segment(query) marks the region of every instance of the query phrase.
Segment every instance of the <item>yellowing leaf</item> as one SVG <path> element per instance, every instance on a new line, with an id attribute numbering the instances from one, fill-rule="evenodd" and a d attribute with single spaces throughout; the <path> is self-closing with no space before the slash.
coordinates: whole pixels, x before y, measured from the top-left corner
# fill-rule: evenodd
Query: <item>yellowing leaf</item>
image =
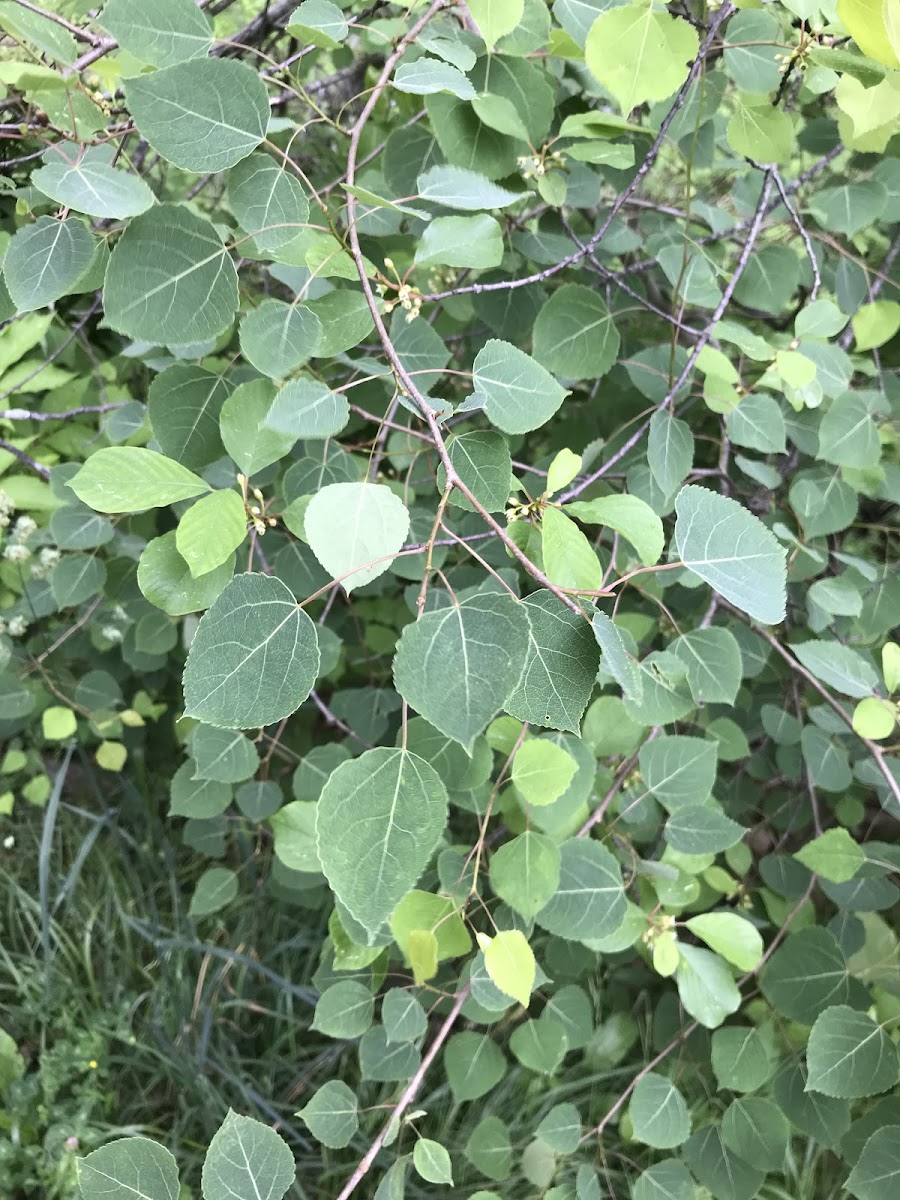
<path id="1" fill-rule="evenodd" d="M 590 28 L 585 47 L 585 58 L 590 71 L 618 102 L 624 115 L 645 101 L 665 100 L 679 88 L 688 74 L 689 64 L 698 51 L 698 34 L 686 21 L 656 11 L 649 6 L 627 5 L 601 14 Z"/>
<path id="2" fill-rule="evenodd" d="M 865 55 L 888 67 L 895 68 L 900 67 L 900 58 L 889 37 L 887 17 L 893 0 L 838 0 L 837 11 L 839 18 Z M 896 20 L 892 20 L 892 27 L 896 31 Z"/>
<path id="3" fill-rule="evenodd" d="M 524 935 L 519 930 L 506 930 L 498 933 L 491 941 L 484 953 L 485 966 L 492 981 L 501 991 L 515 999 L 524 1006 L 528 1005 L 536 974 L 536 965 L 533 953 Z"/>

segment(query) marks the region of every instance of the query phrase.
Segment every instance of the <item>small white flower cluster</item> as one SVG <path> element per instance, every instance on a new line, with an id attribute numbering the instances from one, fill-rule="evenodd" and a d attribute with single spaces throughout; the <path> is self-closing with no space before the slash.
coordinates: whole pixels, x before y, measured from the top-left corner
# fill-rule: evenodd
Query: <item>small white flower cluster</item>
<path id="1" fill-rule="evenodd" d="M 0 635 L 5 633 L 14 638 L 23 636 L 27 631 L 29 623 L 23 615 L 19 614 L 11 618 L 7 621 L 0 617 Z"/>
<path id="2" fill-rule="evenodd" d="M 21 516 L 16 521 L 3 552 L 3 557 L 10 562 L 22 564 L 30 559 L 32 553 L 26 543 L 28 539 L 37 529 L 37 523 L 30 516 Z M 5 512 L 6 518 L 5 524 L 9 526 L 9 518 L 8 514 L 11 508 L 6 508 Z"/>
<path id="3" fill-rule="evenodd" d="M 47 579 L 61 558 L 60 551 L 53 547 L 44 547 L 39 551 L 37 561 L 33 562 L 30 571 L 32 578 L 41 579 Z"/>
<path id="4" fill-rule="evenodd" d="M 545 153 L 519 156 L 517 162 L 521 174 L 524 179 L 539 178 L 543 176 L 553 169 L 562 167 L 564 160 L 563 154 L 559 151 L 554 151 L 548 154 Z"/>
<path id="5" fill-rule="evenodd" d="M 9 526 L 11 519 L 11 513 L 14 511 L 15 505 L 11 497 L 5 492 L 0 489 L 0 528 Z"/>
<path id="6" fill-rule="evenodd" d="M 382 297 L 386 294 L 388 287 L 396 287 L 397 295 L 385 302 L 384 308 L 386 313 L 391 313 L 397 305 L 406 311 L 406 322 L 410 323 L 419 315 L 423 301 L 422 296 L 417 288 L 401 280 L 397 273 L 392 259 L 384 258 L 385 267 L 394 274 L 397 280 L 396 284 L 392 283 L 380 283 L 376 285 L 376 289 Z"/>

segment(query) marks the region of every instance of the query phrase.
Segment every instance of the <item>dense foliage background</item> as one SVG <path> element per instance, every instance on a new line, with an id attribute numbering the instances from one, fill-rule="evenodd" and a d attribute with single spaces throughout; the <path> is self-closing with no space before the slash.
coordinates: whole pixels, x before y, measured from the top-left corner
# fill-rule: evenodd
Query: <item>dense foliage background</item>
<path id="1" fill-rule="evenodd" d="M 897 0 L 674 0 L 470 0 L 469 4 L 155 0 L 0 2 L 0 527 L 0 1194 L 19 1200 L 334 1197 L 592 1200 L 893 1200 L 900 1187 L 900 959 L 895 928 L 900 862 L 898 443 L 900 4 Z"/>

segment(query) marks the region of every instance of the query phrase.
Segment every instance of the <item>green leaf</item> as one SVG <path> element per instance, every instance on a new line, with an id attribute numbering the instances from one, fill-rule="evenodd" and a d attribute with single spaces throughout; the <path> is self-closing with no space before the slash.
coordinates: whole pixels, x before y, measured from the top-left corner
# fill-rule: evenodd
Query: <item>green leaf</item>
<path id="1" fill-rule="evenodd" d="M 819 446 L 818 457 L 837 466 L 864 468 L 874 466 L 878 463 L 881 451 L 881 444 L 868 400 L 864 394 L 848 393 L 843 396 L 836 398 L 822 418 L 819 428 Z"/>
<path id="2" fill-rule="evenodd" d="M 725 1112 L 722 1122 L 722 1138 L 725 1144 L 735 1155 L 768 1171 L 781 1169 L 790 1141 L 791 1131 L 788 1121 L 775 1103 L 767 1098 L 741 1096 L 736 1098 Z"/>
<path id="3" fill-rule="evenodd" d="M 821 639 L 791 644 L 790 649 L 800 662 L 817 678 L 843 695 L 858 699 L 870 696 L 879 686 L 878 674 L 870 662 L 858 651 L 835 640 Z"/>
<path id="4" fill-rule="evenodd" d="M 189 364 L 177 363 L 158 374 L 151 383 L 148 395 L 148 414 L 159 449 L 170 458 L 191 469 L 200 470 L 224 454 L 219 429 L 219 417 L 223 403 L 233 389 L 232 385 L 220 375 Z"/>
<path id="5" fill-rule="evenodd" d="M 71 607 L 79 604 L 102 591 L 107 579 L 106 565 L 97 557 L 90 555 L 71 555 L 63 558 L 57 565 L 51 577 L 51 588 L 54 599 L 60 608 Z"/>
<path id="6" fill-rule="evenodd" d="M 784 620 L 786 600 L 785 553 L 772 533 L 753 515 L 732 499 L 691 484 L 682 490 L 676 500 L 675 542 L 683 562 L 729 601 L 755 619 L 766 624 L 774 624 Z"/>
<path id="7" fill-rule="evenodd" d="M 838 0 L 837 12 L 841 21 L 864 54 L 878 62 L 892 68 L 900 66 L 896 46 L 891 40 L 888 23 L 890 7 L 876 0 Z"/>
<path id="8" fill-rule="evenodd" d="M 323 440 L 333 437 L 347 425 L 350 415 L 348 402 L 342 393 L 332 391 L 322 383 L 309 379 L 301 378 L 290 381 L 278 391 L 264 419 L 266 429 L 294 438 L 303 438 L 309 440 Z"/>
<path id="9" fill-rule="evenodd" d="M 588 501 L 579 501 L 567 504 L 564 511 L 586 523 L 605 525 L 617 531 L 633 545 L 643 565 L 652 566 L 660 559 L 664 544 L 664 534 L 661 520 L 646 502 L 635 496 L 622 494 L 603 497 Z"/>
<path id="10" fill-rule="evenodd" d="M 452 1035 L 448 1040 L 444 1052 L 444 1066 L 447 1080 L 456 1103 L 478 1099 L 493 1089 L 506 1073 L 506 1061 L 500 1048 L 487 1033 L 463 1032 Z"/>
<path id="11" fill-rule="evenodd" d="M 565 1055 L 567 1048 L 567 1041 L 564 1029 L 554 1021 L 549 1019 L 531 1020 L 519 1026 L 514 1030 L 510 1039 L 510 1049 L 521 1065 L 530 1070 L 550 1076 L 556 1071 Z"/>
<path id="12" fill-rule="evenodd" d="M 452 466 L 463 482 L 473 493 L 478 501 L 490 512 L 504 511 L 509 499 L 512 471 L 511 457 L 507 440 L 499 433 L 489 430 L 477 430 L 460 435 L 447 443 Z M 461 492 L 454 490 L 451 494 L 451 504 L 474 512 L 474 506 Z M 444 466 L 439 464 L 437 480 L 438 487 L 442 492 L 446 486 L 446 472 Z"/>
<path id="13" fill-rule="evenodd" d="M 185 62 L 127 80 L 125 88 L 128 105 L 138 130 L 161 156 L 176 166 L 195 172 L 217 172 L 233 166 L 252 152 L 264 138 L 269 116 L 268 99 L 264 83 L 256 70 L 236 59 L 210 58 Z"/>
<path id="14" fill-rule="evenodd" d="M 721 1126 L 717 1125 L 707 1125 L 692 1135 L 685 1144 L 682 1154 L 692 1173 L 715 1200 L 751 1200 L 759 1190 L 765 1178 L 765 1172 L 755 1165 L 746 1162 L 732 1152 L 724 1141 Z"/>
<path id="15" fill-rule="evenodd" d="M 41 52 L 61 64 L 70 64 L 74 62 L 78 54 L 74 38 L 70 32 L 36 10 L 26 9 L 10 3 L 3 3 L 0 7 L 0 26 L 15 38 L 23 38 L 34 43 Z"/>
<path id="16" fill-rule="evenodd" d="M 75 712 L 70 708 L 62 706 L 51 706 L 43 711 L 41 725 L 43 736 L 49 741 L 61 741 L 67 739 L 75 734 L 77 727 L 77 720 Z"/>
<path id="17" fill-rule="evenodd" d="M 680 943 L 676 981 L 681 1002 L 685 1010 L 704 1027 L 714 1029 L 721 1025 L 727 1016 L 737 1011 L 740 1005 L 741 997 L 731 972 L 725 963 L 719 956 L 704 949 Z"/>
<path id="18" fill-rule="evenodd" d="M 266 423 L 276 396 L 275 386 L 270 380 L 255 378 L 241 384 L 227 397 L 222 406 L 219 423 L 221 438 L 225 448 L 243 474 L 250 477 L 289 453 L 296 440 L 295 434 L 276 431 Z"/>
<path id="19" fill-rule="evenodd" d="M 228 180 L 228 203 L 241 228 L 251 235 L 254 243 L 262 253 L 274 253 L 295 239 L 309 223 L 309 203 L 301 185 L 285 164 L 264 153 L 253 153 L 241 161 L 231 170 Z"/>
<path id="20" fill-rule="evenodd" d="M 306 539 L 318 560 L 334 579 L 341 583 L 346 593 L 371 581 L 386 572 L 406 540 L 409 529 L 409 511 L 400 499 L 385 485 L 346 482 L 331 484 L 321 489 L 313 498 L 306 511 L 305 520 Z"/>
<path id="21" fill-rule="evenodd" d="M 102 24 L 128 53 L 141 61 L 158 68 L 164 68 L 193 59 L 205 57 L 213 41 L 213 31 L 208 17 L 190 0 L 155 0 L 152 15 L 139 0 L 107 0 L 102 13 Z"/>
<path id="22" fill-rule="evenodd" d="M 603 571 L 598 557 L 586 537 L 571 520 L 557 508 L 549 507 L 544 510 L 541 523 L 543 563 L 547 577 L 554 583 L 563 588 L 588 592 L 601 591 L 603 584 Z"/>
<path id="23" fill-rule="evenodd" d="M 417 187 L 418 198 L 448 207 L 466 211 L 503 208 L 520 201 L 526 193 L 512 192 L 493 182 L 477 172 L 459 166 L 439 165 L 430 168 L 418 176 Z"/>
<path id="24" fill-rule="evenodd" d="M 531 724 L 579 733 L 584 712 L 592 693 L 599 660 L 599 651 L 589 624 L 570 610 L 552 593 L 540 589 L 523 600 L 530 626 L 523 676 L 503 706 L 509 714 Z"/>
<path id="25" fill-rule="evenodd" d="M 180 1186 L 176 1160 L 169 1150 L 144 1137 L 127 1137 L 112 1141 L 82 1158 L 76 1160 L 77 1177 L 83 1200 L 179 1200 Z"/>
<path id="26" fill-rule="evenodd" d="M 512 1148 L 508 1127 L 499 1117 L 492 1115 L 486 1117 L 475 1126 L 464 1148 L 465 1157 L 481 1174 L 494 1181 L 501 1182 L 510 1176 L 512 1165 Z M 469 1200 L 475 1200 L 479 1195 L 486 1200 L 495 1193 L 475 1193 Z"/>
<path id="27" fill-rule="evenodd" d="M 825 1008 L 846 1003 L 849 998 L 849 978 L 846 960 L 833 934 L 825 928 L 813 927 L 790 935 L 769 960 L 760 975 L 760 986 L 765 997 L 779 1013 L 792 1020 L 811 1026 Z"/>
<path id="28" fill-rule="evenodd" d="M 475 738 L 483 731 L 519 683 L 526 656 L 529 626 L 526 606 L 504 593 L 479 593 L 443 609 L 425 614 L 404 628 L 393 663 L 395 687 L 401 696 L 420 714 L 436 728 L 471 751 Z"/>
<path id="29" fill-rule="evenodd" d="M 315 833 L 316 805 L 309 801 L 296 801 L 283 806 L 271 816 L 269 823 L 274 835 L 274 850 L 277 858 L 289 869 L 309 873 L 318 873 L 320 869 Z"/>
<path id="30" fill-rule="evenodd" d="M 227 868 L 215 867 L 205 871 L 198 881 L 190 903 L 189 915 L 196 918 L 210 915 L 227 906 L 237 896 L 238 886 L 238 879 L 235 872 Z"/>
<path id="31" fill-rule="evenodd" d="M 737 640 L 729 630 L 715 626 L 692 630 L 678 638 L 669 648 L 685 663 L 687 682 L 696 703 L 717 703 L 734 704 L 742 681 L 743 664 Z"/>
<path id="32" fill-rule="evenodd" d="M 3 263 L 3 276 L 11 299 L 17 312 L 21 313 L 48 306 L 71 291 L 90 266 L 95 250 L 95 243 L 89 228 L 79 219 L 74 217 L 62 220 L 44 216 L 16 231 L 8 245 Z"/>
<path id="33" fill-rule="evenodd" d="M 652 474 L 664 496 L 670 496 L 676 492 L 690 472 L 694 455 L 694 440 L 689 425 L 663 411 L 656 411 L 651 419 L 647 451 L 648 463 Z"/>
<path id="34" fill-rule="evenodd" d="M 696 31 L 685 21 L 647 7 L 632 4 L 602 13 L 591 26 L 585 45 L 585 60 L 590 71 L 616 100 L 623 114 L 627 115 L 632 109 L 648 100 L 664 100 L 678 90 L 688 73 L 688 66 L 697 54 L 699 43 Z"/>
<path id="35" fill-rule="evenodd" d="M 77 151 L 58 143 L 50 147 L 44 155 L 42 167 L 33 173 L 31 183 L 61 205 L 98 218 L 124 218 L 136 216 L 155 204 L 155 197 L 146 182 L 138 175 L 114 168 L 115 150 L 110 146 L 103 145 L 84 147 Z"/>
<path id="36" fill-rule="evenodd" d="M 340 9 L 328 0 L 306 0 L 294 10 L 287 27 L 288 31 L 293 35 L 324 49 L 336 49 L 348 35 L 349 27 Z"/>
<path id="37" fill-rule="evenodd" d="M 294 712 L 307 697 L 319 672 L 319 651 L 315 626 L 280 579 L 248 572 L 237 576 L 228 584 L 201 619 L 190 648 L 184 674 L 185 714 L 223 728 L 252 728 L 274 723 Z"/>
<path id="38" fill-rule="evenodd" d="M 740 1092 L 751 1092 L 762 1086 L 772 1076 L 774 1065 L 770 1060 L 765 1041 L 760 1031 L 754 1028 L 741 1026 L 728 1026 L 716 1030 L 712 1037 L 712 1065 L 719 1089 L 728 1089 Z"/>
<path id="39" fill-rule="evenodd" d="M 440 1143 L 426 1138 L 419 1138 L 415 1145 L 413 1153 L 413 1163 L 418 1174 L 429 1183 L 453 1185 L 451 1160 L 448 1152 Z"/>
<path id="40" fill-rule="evenodd" d="M 251 777 L 259 767 L 259 757 L 253 743 L 240 732 L 219 729 L 215 727 L 201 724 L 194 729 L 190 742 L 195 769 L 194 778 L 229 783 L 241 782 Z"/>
<path id="41" fill-rule="evenodd" d="M 198 476 L 164 455 L 140 447 L 110 447 L 96 451 L 69 482 L 69 486 L 84 503 L 101 512 L 120 513 L 165 506 L 193 497 L 208 490 L 208 485 Z"/>
<path id="42" fill-rule="evenodd" d="M 302 365 L 315 354 L 321 337 L 321 324 L 318 317 L 304 304 L 286 304 L 279 300 L 265 299 L 259 306 L 244 316 L 240 326 L 240 345 L 245 358 L 263 374 L 273 378 L 283 378 Z"/>
<path id="43" fill-rule="evenodd" d="M 633 656 L 620 630 L 609 617 L 602 613 L 595 613 L 592 619 L 592 626 L 595 637 L 603 653 L 602 667 L 611 674 L 619 684 L 625 696 L 640 705 L 643 695 L 643 678 L 639 664 Z"/>
<path id="44" fill-rule="evenodd" d="M 894 1087 L 900 1075 L 897 1047 L 882 1027 L 868 1015 L 844 1005 L 828 1008 L 820 1014 L 812 1028 L 806 1050 L 808 1073 L 806 1089 L 841 1099 L 855 1099 L 877 1095 Z"/>
<path id="45" fill-rule="evenodd" d="M 524 10 L 524 0 L 472 0 L 469 10 L 488 49 L 492 49 L 500 38 L 512 33 L 522 21 Z"/>
<path id="46" fill-rule="evenodd" d="M 859 1200 L 892 1200 L 897 1185 L 900 1180 L 900 1125 L 893 1125 L 877 1130 L 866 1143 L 861 1155 L 846 1181 L 846 1189 Z"/>
<path id="47" fill-rule="evenodd" d="M 316 832 L 320 864 L 337 898 L 372 935 L 379 930 L 405 895 L 414 887 L 432 855 L 447 820 L 447 795 L 439 777 L 427 762 L 403 750 L 379 747 L 337 767 L 327 782 L 317 805 Z"/>
<path id="48" fill-rule="evenodd" d="M 600 938 L 615 932 L 623 922 L 627 910 L 619 864 L 609 851 L 594 841 L 571 839 L 564 842 L 561 848 L 560 882 L 556 893 L 536 917 L 537 924 L 549 932 L 567 940 L 577 941 L 587 938 Z"/>
<path id="49" fill-rule="evenodd" d="M 582 1125 L 578 1110 L 573 1104 L 565 1103 L 554 1106 L 541 1121 L 537 1130 L 538 1137 L 558 1154 L 573 1154 L 581 1141 Z"/>
<path id="50" fill-rule="evenodd" d="M 896 723 L 896 708 L 891 701 L 871 697 L 860 701 L 855 707 L 852 720 L 853 728 L 861 736 L 875 740 L 879 740 L 892 736 Z"/>
<path id="51" fill-rule="evenodd" d="M 464 100 L 472 100 L 476 94 L 473 84 L 462 72 L 450 64 L 424 55 L 414 62 L 402 63 L 395 72 L 392 82 L 393 87 L 400 92 L 418 95 L 426 95 L 441 92 L 448 92 Z"/>
<path id="52" fill-rule="evenodd" d="M 536 360 L 550 371 L 566 379 L 595 379 L 607 374 L 615 362 L 619 351 L 620 337 L 612 316 L 598 293 L 582 285 L 568 284 L 557 289 L 542 308 L 535 322 L 533 332 L 533 353 Z"/>
<path id="53" fill-rule="evenodd" d="M 668 1078 L 653 1071 L 641 1078 L 633 1091 L 629 1109 L 635 1136 L 641 1142 L 657 1149 L 666 1149 L 681 1145 L 689 1137 L 691 1130 L 691 1120 L 686 1103 L 680 1092 Z"/>
<path id="54" fill-rule="evenodd" d="M 434 950 L 436 963 L 468 953 L 471 948 L 471 939 L 457 908 L 457 903 L 452 897 L 438 896 L 431 892 L 414 889 L 405 895 L 390 915 L 389 926 L 395 941 L 407 958 L 414 958 L 414 939 L 418 933 L 426 932 L 434 938 Z"/>
<path id="55" fill-rule="evenodd" d="M 388 1042 L 396 1042 L 401 1043 L 418 1041 L 427 1031 L 427 1019 L 425 1011 L 420 1002 L 413 993 L 398 987 L 389 990 L 382 1001 L 381 1018 L 384 1025 Z"/>
<path id="56" fill-rule="evenodd" d="M 361 1037 L 372 1025 L 374 1010 L 374 999 L 370 990 L 361 983 L 354 980 L 342 980 L 326 989 L 317 1000 L 312 1028 L 328 1037 L 347 1039 Z"/>
<path id="57" fill-rule="evenodd" d="M 273 1130 L 260 1122 L 229 1110 L 224 1122 L 210 1143 L 202 1170 L 202 1188 L 204 1200 L 258 1200 L 263 1196 L 268 1200 L 280 1200 L 295 1181 L 295 1166 L 293 1154 L 284 1140 Z"/>
<path id="58" fill-rule="evenodd" d="M 519 930 L 502 930 L 495 935 L 484 950 L 484 961 L 489 976 L 497 988 L 506 995 L 511 996 L 523 1006 L 528 1006 L 535 981 L 536 965 L 533 953 L 524 935 Z"/>
<path id="59" fill-rule="evenodd" d="M 514 102 L 506 96 L 495 95 L 489 92 L 482 92 L 471 101 L 473 109 L 481 122 L 490 128 L 502 133 L 526 142 L 530 140 L 528 130 Z"/>
<path id="60" fill-rule="evenodd" d="M 710 796 L 716 778 L 717 756 L 715 743 L 707 739 L 673 735 L 663 735 L 641 747 L 639 762 L 642 776 L 649 790 L 668 811 L 677 811 L 684 807 L 700 805 Z"/>
<path id="61" fill-rule="evenodd" d="M 415 263 L 424 266 L 433 266 L 437 265 L 484 270 L 500 266 L 503 255 L 502 229 L 496 219 L 486 214 L 481 214 L 469 217 L 439 217 L 429 223 L 416 246 Z"/>
<path id="62" fill-rule="evenodd" d="M 557 411 L 568 393 L 547 371 L 530 357 L 507 342 L 489 339 L 476 357 L 473 370 L 474 401 L 482 406 L 491 422 L 505 433 L 514 434 L 528 432 L 545 424 Z"/>
<path id="63" fill-rule="evenodd" d="M 738 843 L 747 831 L 741 825 L 727 817 L 717 806 L 693 804 L 680 805 L 666 823 L 665 837 L 670 846 L 681 853 L 694 854 L 715 854 Z"/>
<path id="64" fill-rule="evenodd" d="M 860 352 L 878 348 L 893 338 L 900 329 L 900 305 L 896 301 L 884 300 L 877 300 L 863 306 L 852 318 L 852 325 L 855 341 L 855 349 Z"/>
<path id="65" fill-rule="evenodd" d="M 490 878 L 491 886 L 496 895 L 527 920 L 531 920 L 549 901 L 559 886 L 561 861 L 559 848 L 552 839 L 543 834 L 528 830 L 499 847 L 490 859 Z"/>
<path id="66" fill-rule="evenodd" d="M 244 540 L 247 529 L 247 516 L 242 499 L 234 490 L 215 491 L 200 499 L 186 511 L 179 522 L 176 532 L 176 547 L 195 578 L 204 575 L 227 562 Z"/>
<path id="67" fill-rule="evenodd" d="M 138 584 L 145 597 L 153 604 L 171 616 L 178 616 L 206 610 L 222 591 L 233 575 L 235 557 L 231 556 L 221 566 L 195 580 L 188 565 L 177 551 L 175 530 L 149 542 L 141 555 L 137 573 Z"/>
<path id="68" fill-rule="evenodd" d="M 777 401 L 764 393 L 752 393 L 741 398 L 740 403 L 725 416 L 726 428 L 729 438 L 737 445 L 767 453 L 785 453 L 786 429 L 783 414 Z"/>
<path id="69" fill-rule="evenodd" d="M 743 971 L 752 971 L 759 965 L 763 954 L 763 942 L 758 930 L 750 921 L 735 913 L 712 912 L 700 914 L 685 921 L 688 929 L 723 957 Z"/>
<path id="70" fill-rule="evenodd" d="M 727 45 L 723 55 L 726 71 L 741 91 L 759 95 L 775 90 L 781 81 L 781 75 L 776 55 L 780 39 L 780 28 L 775 18 L 767 13 L 744 10 L 738 13 L 727 25 Z"/>
<path id="71" fill-rule="evenodd" d="M 845 828 L 838 827 L 827 831 L 806 844 L 794 857 L 811 871 L 834 883 L 843 883 L 854 877 L 866 861 L 866 857 L 863 851 Z"/>
<path id="72" fill-rule="evenodd" d="M 785 162 L 791 155 L 794 145 L 794 131 L 790 115 L 781 108 L 773 106 L 767 97 L 752 97 L 743 96 L 727 127 L 726 135 L 729 144 L 736 153 L 764 164 Z M 750 104 L 750 99 L 755 99 L 758 103 Z"/>
<path id="73" fill-rule="evenodd" d="M 127 336 L 167 344 L 201 342 L 219 335 L 230 326 L 238 305 L 237 272 L 213 224 L 180 205 L 160 204 L 133 219 L 114 247 L 107 269 L 104 292 L 105 318 L 110 327 Z"/>
<path id="74" fill-rule="evenodd" d="M 633 1200 L 695 1200 L 695 1187 L 686 1167 L 677 1159 L 666 1159 L 646 1169 L 633 1185 L 632 1194 Z"/>
<path id="75" fill-rule="evenodd" d="M 319 1088 L 297 1115 L 301 1117 L 314 1137 L 321 1143 L 331 1149 L 341 1149 L 349 1145 L 359 1128 L 357 1095 L 341 1080 L 329 1080 Z"/>

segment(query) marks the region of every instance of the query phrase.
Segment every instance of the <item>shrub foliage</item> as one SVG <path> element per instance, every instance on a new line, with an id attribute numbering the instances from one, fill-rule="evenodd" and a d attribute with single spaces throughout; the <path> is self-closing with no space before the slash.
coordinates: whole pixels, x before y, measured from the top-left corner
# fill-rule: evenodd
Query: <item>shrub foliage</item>
<path id="1" fill-rule="evenodd" d="M 112 0 L 90 20 L 79 3 L 42 7 L 0 4 L 5 117 L 0 354 L 2 511 L 0 731 L 6 740 L 0 807 L 47 803 L 63 748 L 76 738 L 104 773 L 167 771 L 170 826 L 204 863 L 190 905 L 197 926 L 219 927 L 242 897 L 295 904 L 298 924 L 324 920 L 312 1032 L 337 1044 L 304 1094 L 297 1124 L 321 1147 L 328 1195 L 547 1195 L 560 1200 L 837 1195 L 886 1200 L 900 1184 L 897 1027 L 898 707 L 897 425 L 898 16 L 893 0 L 791 0 L 762 4 L 513 0 L 235 5 L 177 0 Z M 293 1156 L 274 1129 L 232 1112 L 210 1145 L 201 1180 L 204 1198 L 283 1196 L 294 1184 Z M 82 1195 L 176 1200 L 179 1165 L 161 1143 L 129 1136 L 96 1149 L 77 1164 Z M 0 1082 L 22 1063 L 1 1041 Z"/>

